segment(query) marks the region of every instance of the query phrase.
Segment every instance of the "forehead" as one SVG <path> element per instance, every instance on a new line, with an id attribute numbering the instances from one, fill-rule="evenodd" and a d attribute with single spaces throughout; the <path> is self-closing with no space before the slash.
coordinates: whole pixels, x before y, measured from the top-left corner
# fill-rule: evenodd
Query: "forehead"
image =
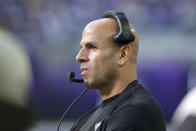
<path id="1" fill-rule="evenodd" d="M 114 34 L 117 32 L 118 28 L 118 26 L 116 20 L 115 20 L 111 18 L 105 18 L 97 20 L 96 20 L 89 23 L 85 28 L 83 32 L 82 37 L 81 44 L 86 43 L 93 42 L 97 43 L 101 43 L 105 41 L 106 41 L 110 42 L 108 41 L 114 42 L 113 39 Z"/>

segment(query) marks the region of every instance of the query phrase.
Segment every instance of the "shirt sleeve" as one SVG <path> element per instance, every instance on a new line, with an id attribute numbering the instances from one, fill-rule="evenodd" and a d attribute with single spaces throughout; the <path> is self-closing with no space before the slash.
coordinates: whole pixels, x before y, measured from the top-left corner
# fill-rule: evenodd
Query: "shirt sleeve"
<path id="1" fill-rule="evenodd" d="M 146 116 L 144 112 L 140 109 L 135 106 L 131 105 L 127 105 L 122 107 L 113 113 L 109 119 L 106 129 L 106 131 L 151 131 L 150 126 L 150 125 Z"/>

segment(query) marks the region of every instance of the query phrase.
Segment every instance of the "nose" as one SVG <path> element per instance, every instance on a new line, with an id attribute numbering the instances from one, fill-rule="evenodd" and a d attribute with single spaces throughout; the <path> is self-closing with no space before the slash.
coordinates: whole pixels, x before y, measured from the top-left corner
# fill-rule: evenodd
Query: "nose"
<path id="1" fill-rule="evenodd" d="M 78 53 L 76 57 L 76 61 L 80 63 L 88 61 L 88 52 L 84 49 L 80 49 L 80 51 Z"/>

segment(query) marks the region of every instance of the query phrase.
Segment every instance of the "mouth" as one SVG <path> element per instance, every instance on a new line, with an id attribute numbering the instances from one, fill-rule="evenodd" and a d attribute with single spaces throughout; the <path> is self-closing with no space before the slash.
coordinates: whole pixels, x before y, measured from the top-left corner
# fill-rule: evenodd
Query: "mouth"
<path id="1" fill-rule="evenodd" d="M 87 68 L 83 68 L 82 66 L 81 71 L 82 71 L 81 74 L 82 77 L 85 77 L 88 71 L 88 69 Z"/>

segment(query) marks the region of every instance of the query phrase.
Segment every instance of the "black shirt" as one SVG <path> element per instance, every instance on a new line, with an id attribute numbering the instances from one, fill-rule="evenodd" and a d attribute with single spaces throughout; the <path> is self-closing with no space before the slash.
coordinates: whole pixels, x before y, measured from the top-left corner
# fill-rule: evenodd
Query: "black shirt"
<path id="1" fill-rule="evenodd" d="M 161 109 L 158 103 L 148 91 L 140 85 L 138 84 L 137 80 L 135 80 L 127 86 L 127 88 L 120 94 L 110 98 L 106 100 L 99 106 L 86 114 L 77 121 L 72 128 L 71 131 L 166 131 L 166 129 L 163 114 Z"/>
<path id="2" fill-rule="evenodd" d="M 86 123 L 85 122 L 79 130 L 80 131 L 89 131 L 94 129 L 95 127 L 95 129 L 99 127 L 101 123 L 102 118 L 107 115 L 110 110 L 110 104 L 115 101 L 113 100 L 115 99 L 120 95 L 116 95 L 108 99 L 103 101 L 102 104 L 97 107 L 97 108 L 89 117 Z"/>

